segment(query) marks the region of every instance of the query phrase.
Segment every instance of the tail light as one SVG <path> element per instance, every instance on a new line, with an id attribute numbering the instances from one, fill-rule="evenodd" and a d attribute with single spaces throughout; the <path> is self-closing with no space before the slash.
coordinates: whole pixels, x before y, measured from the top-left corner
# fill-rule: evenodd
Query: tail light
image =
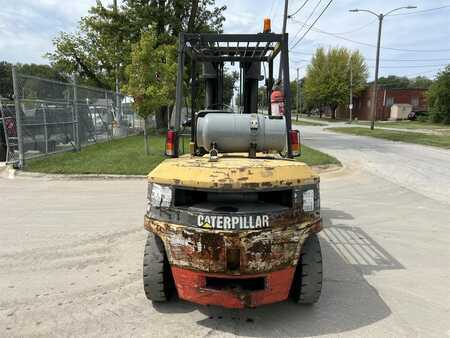
<path id="1" fill-rule="evenodd" d="M 171 157 L 177 157 L 178 155 L 177 136 L 177 132 L 173 130 L 168 130 L 167 133 L 166 140 L 165 155 Z"/>
<path id="2" fill-rule="evenodd" d="M 299 156 L 301 155 L 301 151 L 300 132 L 297 130 L 291 130 L 289 133 L 290 140 L 291 144 L 292 154 L 294 157 Z"/>

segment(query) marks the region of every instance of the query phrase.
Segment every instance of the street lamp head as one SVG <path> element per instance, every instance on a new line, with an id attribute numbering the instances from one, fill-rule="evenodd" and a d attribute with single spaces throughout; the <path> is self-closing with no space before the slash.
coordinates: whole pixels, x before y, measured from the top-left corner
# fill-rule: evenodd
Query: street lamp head
<path id="1" fill-rule="evenodd" d="M 404 8 L 409 9 L 416 9 L 417 7 L 418 6 L 413 6 L 409 5 L 411 6 L 407 6 Z"/>
<path id="2" fill-rule="evenodd" d="M 359 12 L 359 9 L 352 9 L 350 10 L 348 11 L 350 12 Z"/>

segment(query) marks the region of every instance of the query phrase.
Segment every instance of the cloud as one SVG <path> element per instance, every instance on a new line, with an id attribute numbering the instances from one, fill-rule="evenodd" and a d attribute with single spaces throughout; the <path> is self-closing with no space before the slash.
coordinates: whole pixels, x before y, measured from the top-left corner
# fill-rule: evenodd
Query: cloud
<path id="1" fill-rule="evenodd" d="M 0 0 L 0 59 L 12 62 L 29 62 L 42 63 L 49 62 L 42 56 L 53 49 L 52 40 L 59 31 L 75 31 L 80 18 L 88 13 L 89 8 L 95 4 L 97 0 L 14 0 Z M 450 7 L 441 10 L 414 15 L 393 16 L 385 19 L 383 26 L 382 45 L 402 49 L 427 50 L 450 49 L 450 26 L 448 20 L 450 13 Z M 379 0 L 375 1 L 363 0 L 353 0 L 341 1 L 335 0 L 314 27 L 328 32 L 337 33 L 348 39 L 371 44 L 376 44 L 377 23 L 374 17 L 366 13 L 349 13 L 348 9 L 359 7 L 381 12 L 409 4 L 412 0 Z M 271 17 L 273 31 L 280 32 L 282 25 L 283 0 L 216 0 L 217 5 L 226 5 L 224 29 L 226 33 L 255 33 L 261 31 L 264 17 Z M 449 61 L 427 61 L 433 59 L 450 59 L 450 52 L 411 52 L 382 49 L 381 74 L 412 75 L 420 73 L 431 76 L 437 72 L 440 65 Z M 353 49 L 359 49 L 366 58 L 372 73 L 376 48 L 348 41 L 311 30 L 302 42 L 292 50 L 298 53 L 313 53 L 317 47 L 341 46 Z M 299 72 L 303 75 L 310 56 L 302 54 L 291 54 L 291 69 L 295 75 L 295 67 L 301 67 Z M 299 21 L 305 21 L 319 0 L 311 0 L 294 18 Z M 448 0 L 420 1 L 414 0 L 420 6 L 417 10 L 449 5 Z M 292 40 L 302 25 L 298 23 L 288 20 L 288 32 Z M 294 13 L 303 2 L 292 0 L 288 13 Z M 309 21 L 311 24 L 327 1 L 323 0 Z M 421 60 L 416 62 L 400 62 L 382 61 L 385 59 L 404 59 Z M 426 67 L 418 68 L 416 66 L 436 65 L 436 68 Z M 104 5 L 110 4 L 113 0 L 102 0 Z M 303 35 L 304 30 L 297 35 Z"/>
<path id="2" fill-rule="evenodd" d="M 74 32 L 81 17 L 87 14 L 90 7 L 96 4 L 95 0 L 80 0 L 72 1 L 50 0 L 42 0 L 38 1 L 32 0 L 0 0 L 0 23 L 0 60 L 4 60 L 15 63 L 17 62 L 26 63 L 48 63 L 48 59 L 44 58 L 44 54 L 53 50 L 52 39 L 61 31 Z M 102 1 L 106 5 L 111 1 Z"/>
<path id="3" fill-rule="evenodd" d="M 425 52 L 382 49 L 381 53 L 380 76 L 390 74 L 412 76 L 421 74 L 429 76 L 433 76 L 447 61 L 435 62 L 431 59 L 445 59 L 450 60 L 450 44 L 448 37 L 450 30 L 448 19 L 450 12 L 450 8 L 421 14 L 403 15 L 386 17 L 383 22 L 382 37 L 382 46 L 391 48 L 415 50 L 433 50 L 448 49 L 448 52 Z M 352 49 L 359 49 L 367 60 L 372 78 L 376 48 L 358 43 L 362 42 L 366 44 L 376 45 L 378 21 L 374 16 L 364 12 L 356 13 L 349 13 L 348 10 L 354 8 L 366 8 L 378 13 L 387 11 L 393 8 L 409 5 L 410 1 L 397 0 L 393 1 L 381 0 L 379 1 L 357 1 L 335 2 L 314 27 L 329 32 L 334 33 L 351 32 L 347 34 L 340 34 L 344 38 L 356 41 L 352 42 L 339 37 L 327 35 L 313 30 L 308 33 L 307 38 L 296 47 L 294 51 L 311 53 L 318 47 L 342 46 Z M 411 12 L 434 7 L 449 5 L 446 1 L 421 2 L 421 7 Z M 295 18 L 299 20 L 305 20 L 311 9 L 310 7 Z M 293 33 L 298 31 L 299 25 L 291 22 L 288 30 Z M 411 62 L 400 61 L 396 62 L 382 60 L 392 60 L 396 59 L 419 60 Z M 408 10 L 397 12 L 401 14 L 406 14 Z"/>

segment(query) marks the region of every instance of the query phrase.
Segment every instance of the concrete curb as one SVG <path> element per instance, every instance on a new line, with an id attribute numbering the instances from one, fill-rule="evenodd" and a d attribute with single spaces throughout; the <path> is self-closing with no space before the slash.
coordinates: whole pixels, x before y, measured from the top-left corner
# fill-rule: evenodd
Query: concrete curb
<path id="1" fill-rule="evenodd" d="M 91 180 L 143 180 L 147 178 L 147 175 L 125 175 L 103 174 L 52 174 L 33 172 L 28 172 L 14 169 L 12 166 L 0 167 L 0 177 L 11 179 L 20 178 L 29 178 L 53 180 L 78 180 L 82 181 Z M 331 165 L 325 165 L 313 166 L 311 167 L 317 174 L 325 174 L 338 172 L 343 170 L 343 166 L 333 164 Z"/>
<path id="2" fill-rule="evenodd" d="M 53 180 L 115 180 L 142 180 L 146 179 L 147 175 L 124 175 L 102 174 L 50 174 L 44 173 L 26 172 L 13 169 L 14 173 L 13 175 L 9 175 L 9 178 L 39 178 Z"/>

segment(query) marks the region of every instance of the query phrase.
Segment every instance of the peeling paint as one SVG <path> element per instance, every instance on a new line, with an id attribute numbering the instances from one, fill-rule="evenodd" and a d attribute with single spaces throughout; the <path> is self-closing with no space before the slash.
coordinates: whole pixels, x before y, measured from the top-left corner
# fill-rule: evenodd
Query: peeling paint
<path id="1" fill-rule="evenodd" d="M 193 228 L 162 222 L 145 217 L 145 228 L 159 236 L 165 244 L 169 261 L 174 266 L 212 273 L 229 273 L 231 269 L 227 268 L 227 250 L 240 250 L 240 265 L 239 274 L 250 274 L 274 271 L 289 267 L 295 267 L 299 258 L 301 246 L 309 235 L 321 229 L 320 219 L 303 223 L 288 227 L 276 227 L 271 229 L 234 232 L 216 231 Z"/>

